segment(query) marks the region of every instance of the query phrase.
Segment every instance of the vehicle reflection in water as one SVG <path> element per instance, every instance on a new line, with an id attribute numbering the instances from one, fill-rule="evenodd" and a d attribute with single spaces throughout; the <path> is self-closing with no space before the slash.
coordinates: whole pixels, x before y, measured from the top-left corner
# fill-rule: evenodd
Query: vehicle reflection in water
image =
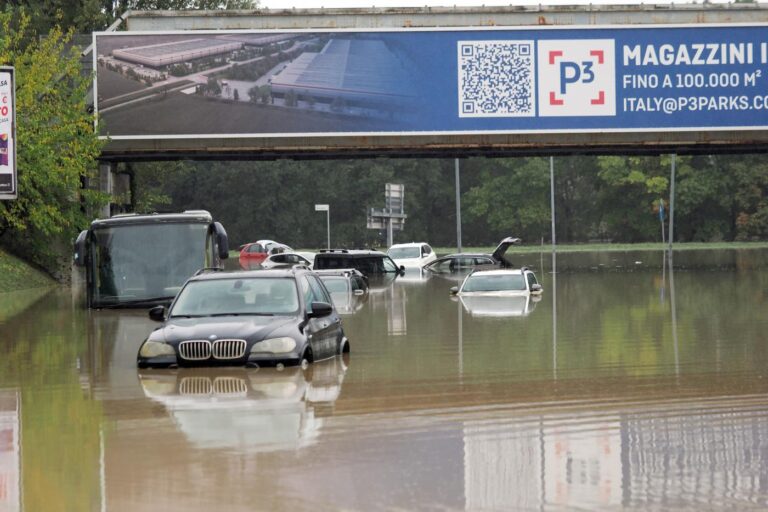
<path id="1" fill-rule="evenodd" d="M 407 294 L 404 286 L 397 274 L 387 274 L 380 276 L 370 276 L 369 281 L 369 302 L 371 310 L 377 315 L 385 314 L 387 321 L 387 334 L 391 336 L 401 336 L 407 334 Z"/>
<path id="2" fill-rule="evenodd" d="M 180 432 L 197 448 L 230 449 L 240 452 L 265 452 L 300 449 L 316 443 L 324 420 L 315 416 L 315 407 L 332 405 L 339 395 L 348 364 L 341 356 L 317 363 L 304 370 L 300 367 L 291 367 L 280 370 L 275 369 L 209 368 L 162 371 L 141 370 L 138 374 L 144 395 L 165 407 Z"/>
<path id="3" fill-rule="evenodd" d="M 398 275 L 397 281 L 400 283 L 406 284 L 410 283 L 415 284 L 422 284 L 426 281 L 431 277 L 432 273 L 428 271 L 421 268 L 406 268 L 404 272 L 399 276 Z"/>
<path id="4" fill-rule="evenodd" d="M 459 299 L 466 312 L 475 317 L 517 317 L 526 316 L 534 310 L 537 303 L 541 301 L 541 295 L 507 296 L 480 296 L 462 295 Z"/>

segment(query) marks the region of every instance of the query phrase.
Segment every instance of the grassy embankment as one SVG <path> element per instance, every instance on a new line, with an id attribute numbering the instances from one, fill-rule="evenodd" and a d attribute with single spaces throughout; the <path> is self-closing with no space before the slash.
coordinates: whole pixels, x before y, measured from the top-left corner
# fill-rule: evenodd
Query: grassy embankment
<path id="1" fill-rule="evenodd" d="M 43 272 L 37 269 L 20 259 L 5 252 L 4 250 L 0 249 L 0 293 L 26 289 L 53 286 L 57 284 L 55 280 Z"/>

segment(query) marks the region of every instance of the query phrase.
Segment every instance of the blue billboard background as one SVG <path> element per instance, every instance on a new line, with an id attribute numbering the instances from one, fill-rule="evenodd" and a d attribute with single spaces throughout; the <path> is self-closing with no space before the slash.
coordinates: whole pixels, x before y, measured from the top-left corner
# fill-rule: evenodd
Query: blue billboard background
<path id="1" fill-rule="evenodd" d="M 114 137 L 239 136 L 343 135 L 348 134 L 603 131 L 750 129 L 768 126 L 768 26 L 722 26 L 495 29 L 371 32 L 245 32 L 189 34 L 95 34 L 99 125 L 100 133 Z"/>

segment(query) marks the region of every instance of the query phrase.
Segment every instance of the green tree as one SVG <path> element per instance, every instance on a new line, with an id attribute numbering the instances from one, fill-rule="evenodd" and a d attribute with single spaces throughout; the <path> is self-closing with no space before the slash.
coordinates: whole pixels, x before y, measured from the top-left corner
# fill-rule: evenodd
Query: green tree
<path id="1" fill-rule="evenodd" d="M 601 183 L 597 198 L 600 209 L 603 213 L 603 220 L 606 224 L 606 234 L 615 241 L 628 242 L 637 242 L 653 240 L 660 241 L 660 237 L 657 218 L 653 214 L 654 203 L 661 197 L 667 198 L 669 193 L 669 157 L 619 156 L 602 156 L 597 159 L 598 168 L 597 177 Z M 678 158 L 678 170 L 687 170 L 685 158 Z"/>
<path id="2" fill-rule="evenodd" d="M 22 11 L 34 14 L 28 22 L 30 33 L 43 34 L 57 26 L 80 34 L 105 29 L 111 21 L 111 13 L 104 8 L 105 0 L 0 0 L 0 10 L 14 11 L 18 14 Z"/>
<path id="3" fill-rule="evenodd" d="M 66 49 L 72 34 L 54 26 L 43 39 L 30 32 L 30 17 L 22 13 L 16 19 L 10 11 L 0 15 L 0 63 L 15 66 L 16 93 L 18 200 L 0 202 L 0 232 L 2 243 L 54 272 L 62 254 L 56 249 L 66 247 L 69 254 L 69 243 L 78 230 L 87 224 L 86 213 L 104 204 L 108 198 L 92 189 L 81 189 L 82 184 L 95 178 L 96 161 L 103 144 L 93 131 L 93 119 L 86 106 L 86 92 L 90 84 L 90 76 L 82 76 L 78 51 Z"/>
<path id="4" fill-rule="evenodd" d="M 727 197 L 732 198 L 732 219 L 735 233 L 734 237 L 739 240 L 763 240 L 768 239 L 768 166 L 763 155 L 740 155 L 736 158 L 727 159 L 723 168 L 724 174 L 732 177 Z"/>
<path id="5" fill-rule="evenodd" d="M 484 168 L 480 170 L 481 179 L 479 184 L 469 189 L 463 197 L 469 221 L 483 219 L 492 234 L 490 238 L 497 240 L 505 236 L 518 236 L 527 240 L 538 240 L 547 230 L 550 220 L 548 160 L 540 158 L 486 160 Z"/>

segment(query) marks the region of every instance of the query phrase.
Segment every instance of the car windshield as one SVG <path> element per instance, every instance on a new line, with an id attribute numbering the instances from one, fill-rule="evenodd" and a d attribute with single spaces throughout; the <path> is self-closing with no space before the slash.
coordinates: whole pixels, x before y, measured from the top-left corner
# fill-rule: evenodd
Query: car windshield
<path id="1" fill-rule="evenodd" d="M 219 279 L 195 281 L 189 282 L 180 293 L 170 312 L 170 317 L 189 316 L 206 316 L 224 314 L 292 314 L 298 311 L 299 307 L 297 288 L 293 278 L 242 278 L 240 279 Z"/>
<path id="2" fill-rule="evenodd" d="M 391 248 L 388 252 L 388 254 L 391 258 L 396 259 L 417 258 L 421 257 L 420 247 L 401 247 L 399 248 Z"/>
<path id="3" fill-rule="evenodd" d="M 321 279 L 328 290 L 328 291 L 332 293 L 337 292 L 343 293 L 347 292 L 349 288 L 347 283 L 347 279 L 343 277 L 338 277 L 323 276 Z"/>
<path id="4" fill-rule="evenodd" d="M 462 292 L 485 292 L 508 291 L 522 291 L 526 290 L 526 283 L 522 274 L 497 274 L 495 275 L 473 275 L 468 277 L 462 289 Z"/>

